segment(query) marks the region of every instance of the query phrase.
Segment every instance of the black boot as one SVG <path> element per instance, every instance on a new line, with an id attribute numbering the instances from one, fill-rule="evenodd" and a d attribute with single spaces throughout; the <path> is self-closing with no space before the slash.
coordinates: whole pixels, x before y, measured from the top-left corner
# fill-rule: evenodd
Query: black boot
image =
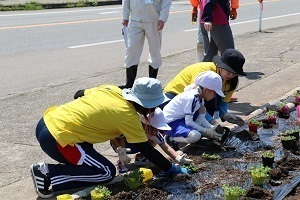
<path id="1" fill-rule="evenodd" d="M 156 80 L 158 72 L 158 68 L 156 69 L 154 69 L 150 64 L 149 67 L 149 77 L 151 78 L 155 78 Z"/>
<path id="2" fill-rule="evenodd" d="M 137 69 L 138 65 L 134 65 L 128 68 L 126 68 L 126 82 L 124 85 L 118 86 L 120 89 L 128 88 L 131 88 L 132 87 L 136 77 L 137 73 Z"/>

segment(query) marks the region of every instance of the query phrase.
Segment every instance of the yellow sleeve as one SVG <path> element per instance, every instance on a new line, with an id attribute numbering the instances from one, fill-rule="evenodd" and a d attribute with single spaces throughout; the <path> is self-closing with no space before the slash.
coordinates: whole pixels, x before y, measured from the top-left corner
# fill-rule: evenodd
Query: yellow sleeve
<path id="1" fill-rule="evenodd" d="M 126 138 L 129 144 L 130 143 L 139 143 L 148 141 L 148 140 L 139 117 L 136 114 L 136 116 L 130 119 L 123 123 L 122 124 L 122 125 L 118 127 L 118 131 L 120 131 Z"/>

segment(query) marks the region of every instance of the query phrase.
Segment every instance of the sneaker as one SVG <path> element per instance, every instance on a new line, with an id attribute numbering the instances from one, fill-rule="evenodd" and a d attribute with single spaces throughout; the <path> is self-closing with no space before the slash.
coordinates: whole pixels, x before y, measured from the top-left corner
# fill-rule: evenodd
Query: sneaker
<path id="1" fill-rule="evenodd" d="M 118 160 L 116 165 L 117 167 L 118 172 L 120 173 L 124 173 L 128 171 L 128 168 L 127 168 L 125 163 L 123 163 L 119 160 Z"/>
<path id="2" fill-rule="evenodd" d="M 138 156 L 136 156 L 135 159 L 134 164 L 137 165 L 148 165 L 152 164 L 147 158 L 142 155 Z"/>
<path id="3" fill-rule="evenodd" d="M 42 167 L 43 167 L 46 165 L 47 168 L 47 164 L 45 163 L 35 163 L 30 166 L 31 175 L 33 180 L 35 190 L 38 196 L 42 198 L 50 198 L 53 196 L 53 192 L 51 188 L 50 189 L 51 184 L 51 180 L 50 177 L 47 176 L 47 173 L 43 173 L 42 171 Z"/>
<path id="4" fill-rule="evenodd" d="M 179 149 L 179 147 L 178 142 L 174 141 L 173 138 L 167 135 L 165 136 L 165 140 L 169 146 L 170 146 L 176 151 L 180 150 Z"/>

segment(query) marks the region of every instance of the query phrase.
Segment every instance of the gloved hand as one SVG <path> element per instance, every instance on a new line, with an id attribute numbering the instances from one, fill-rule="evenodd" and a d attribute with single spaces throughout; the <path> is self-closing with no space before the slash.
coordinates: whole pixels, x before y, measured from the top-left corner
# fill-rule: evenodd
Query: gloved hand
<path id="1" fill-rule="evenodd" d="M 225 113 L 223 116 L 223 119 L 231 123 L 236 124 L 239 126 L 243 126 L 245 124 L 244 120 L 240 117 L 229 113 Z"/>
<path id="2" fill-rule="evenodd" d="M 232 8 L 230 12 L 230 18 L 231 20 L 235 20 L 237 17 L 237 12 L 235 8 Z"/>
<path id="3" fill-rule="evenodd" d="M 187 154 L 182 154 L 184 155 L 179 155 L 174 159 L 180 164 L 188 164 L 192 163 L 192 160 L 187 157 Z"/>
<path id="4" fill-rule="evenodd" d="M 198 12 L 198 11 L 197 7 L 193 7 L 192 14 L 192 22 L 197 22 Z"/>
<path id="5" fill-rule="evenodd" d="M 129 163 L 131 159 L 132 158 L 128 157 L 127 152 L 130 152 L 131 150 L 130 148 L 126 148 L 118 147 L 116 150 L 116 151 L 118 154 L 119 160 L 122 162 Z"/>
<path id="6" fill-rule="evenodd" d="M 164 175 L 168 175 L 183 174 L 188 174 L 188 170 L 185 168 L 180 167 L 179 165 L 175 165 L 173 162 L 172 165 L 171 169 L 170 169 L 167 171 L 163 172 Z"/>
<path id="7" fill-rule="evenodd" d="M 213 128 L 207 128 L 205 134 L 205 136 L 207 136 L 214 139 L 220 139 L 222 136 L 223 135 L 218 133 L 214 130 L 218 127 L 216 126 L 211 127 Z"/>

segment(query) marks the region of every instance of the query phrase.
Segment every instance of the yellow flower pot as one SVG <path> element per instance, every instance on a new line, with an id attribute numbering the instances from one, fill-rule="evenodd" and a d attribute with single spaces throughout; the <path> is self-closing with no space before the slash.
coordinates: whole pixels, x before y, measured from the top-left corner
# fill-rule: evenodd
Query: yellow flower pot
<path id="1" fill-rule="evenodd" d="M 71 195 L 69 194 L 64 194 L 57 196 L 56 199 L 59 200 L 72 200 L 73 199 Z"/>
<path id="2" fill-rule="evenodd" d="M 143 172 L 142 177 L 143 175 L 143 182 L 145 182 L 149 180 L 152 180 L 153 176 L 152 170 L 150 169 L 145 168 L 141 168 L 138 170 Z"/>

